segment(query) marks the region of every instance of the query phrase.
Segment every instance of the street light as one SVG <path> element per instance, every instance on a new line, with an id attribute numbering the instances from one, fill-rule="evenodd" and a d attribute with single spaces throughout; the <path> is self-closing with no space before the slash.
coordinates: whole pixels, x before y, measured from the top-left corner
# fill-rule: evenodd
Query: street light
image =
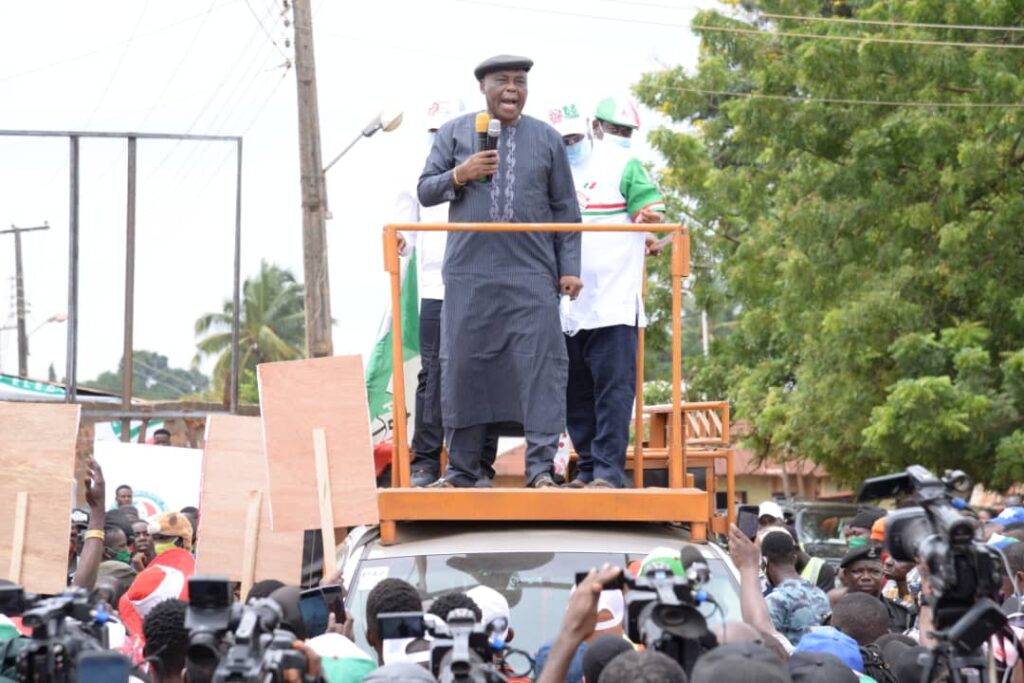
<path id="1" fill-rule="evenodd" d="M 331 168 L 363 137 L 371 137 L 379 130 L 386 132 L 391 132 L 398 128 L 401 124 L 403 119 L 403 111 L 395 109 L 384 109 L 372 120 L 363 129 L 332 161 L 325 166 L 322 172 L 325 174 Z"/>

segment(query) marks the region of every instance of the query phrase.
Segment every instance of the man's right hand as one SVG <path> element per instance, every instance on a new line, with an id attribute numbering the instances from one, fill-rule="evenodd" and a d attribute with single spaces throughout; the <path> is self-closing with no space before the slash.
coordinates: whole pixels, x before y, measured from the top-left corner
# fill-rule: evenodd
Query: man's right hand
<path id="1" fill-rule="evenodd" d="M 461 164 L 455 167 L 455 172 L 461 185 L 473 181 L 478 180 L 486 176 L 491 176 L 497 173 L 499 164 L 498 152 L 494 150 L 478 152 L 472 155 Z"/>

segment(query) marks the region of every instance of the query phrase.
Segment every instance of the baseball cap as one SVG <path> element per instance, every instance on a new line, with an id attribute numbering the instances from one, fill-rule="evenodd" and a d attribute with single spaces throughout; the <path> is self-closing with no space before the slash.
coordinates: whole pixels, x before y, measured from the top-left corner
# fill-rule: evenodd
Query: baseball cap
<path id="1" fill-rule="evenodd" d="M 823 652 L 799 652 L 793 654 L 788 661 L 788 667 L 793 683 L 857 683 L 859 678 L 850 668 L 834 655 Z"/>
<path id="2" fill-rule="evenodd" d="M 431 102 L 427 110 L 426 116 L 427 130 L 436 130 L 446 123 L 462 114 L 465 110 L 465 103 L 460 99 L 456 100 L 441 100 Z"/>
<path id="3" fill-rule="evenodd" d="M 636 107 L 628 97 L 607 97 L 598 103 L 595 113 L 595 118 L 631 128 L 636 129 L 640 128 L 639 114 Z"/>
<path id="4" fill-rule="evenodd" d="M 758 508 L 758 518 L 768 515 L 780 520 L 784 520 L 784 514 L 782 508 L 777 502 L 769 500 L 761 503 Z"/>
<path id="5" fill-rule="evenodd" d="M 1000 526 L 1005 526 L 1019 522 L 1024 522 L 1024 507 L 1007 507 L 996 517 L 988 522 Z"/>
<path id="6" fill-rule="evenodd" d="M 685 576 L 686 572 L 681 560 L 679 551 L 665 546 L 661 546 L 654 549 L 646 556 L 641 564 L 638 577 L 646 576 L 648 572 L 654 570 L 667 571 L 673 575 L 678 576 Z"/>
<path id="7" fill-rule="evenodd" d="M 870 534 L 870 541 L 885 542 L 886 518 L 885 516 L 879 518 L 872 524 Z"/>
<path id="8" fill-rule="evenodd" d="M 795 649 L 795 653 L 807 652 L 832 654 L 853 671 L 863 671 L 863 660 L 857 643 L 854 639 L 832 627 L 815 627 L 802 636 Z"/>
<path id="9" fill-rule="evenodd" d="M 506 641 L 509 635 L 510 617 L 510 608 L 507 600 L 501 593 L 487 586 L 479 585 L 470 590 L 466 591 L 466 595 L 473 600 L 482 612 L 482 622 L 485 626 L 491 623 L 496 619 L 504 619 L 506 627 L 503 631 L 495 631 L 494 635 L 502 641 Z"/>
<path id="10" fill-rule="evenodd" d="M 161 513 L 150 523 L 149 530 L 150 534 L 156 534 L 181 538 L 184 542 L 184 546 L 186 550 L 191 550 L 192 536 L 192 526 L 186 516 L 179 512 L 175 511 L 167 511 Z"/>
<path id="11" fill-rule="evenodd" d="M 844 568 L 856 562 L 863 560 L 882 561 L 881 552 L 877 547 L 868 545 L 856 548 L 850 550 L 845 554 L 840 562 L 840 568 Z"/>
<path id="12" fill-rule="evenodd" d="M 550 124 L 555 128 L 559 135 L 564 137 L 570 135 L 586 135 L 587 131 L 586 118 L 581 115 L 579 106 L 575 103 L 567 103 L 551 108 L 548 112 L 548 119 Z"/>
<path id="13" fill-rule="evenodd" d="M 623 594 L 621 590 L 615 589 L 601 591 L 598 601 L 597 609 L 598 615 L 603 611 L 607 611 L 612 615 L 608 618 L 600 621 L 595 625 L 595 631 L 601 631 L 613 628 L 622 624 L 625 607 Z"/>
<path id="14" fill-rule="evenodd" d="M 763 646 L 750 642 L 740 642 L 720 646 L 701 656 L 697 661 L 690 678 L 690 683 L 746 683 L 750 681 L 761 683 L 789 683 L 791 678 L 782 661 L 773 653 Z"/>

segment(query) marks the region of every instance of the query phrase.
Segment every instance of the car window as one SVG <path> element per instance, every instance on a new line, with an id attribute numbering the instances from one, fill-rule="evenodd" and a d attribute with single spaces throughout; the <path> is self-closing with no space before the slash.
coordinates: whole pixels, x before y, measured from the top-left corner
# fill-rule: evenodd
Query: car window
<path id="1" fill-rule="evenodd" d="M 553 638 L 556 633 L 573 585 L 575 574 L 606 563 L 623 566 L 632 558 L 616 553 L 476 553 L 468 554 L 413 556 L 362 561 L 348 591 L 348 608 L 356 622 L 357 643 L 369 652 L 365 639 L 365 601 L 371 589 L 384 578 L 399 578 L 417 587 L 428 601 L 450 590 L 466 590 L 478 585 L 486 585 L 503 594 L 510 604 L 511 624 L 515 631 L 514 641 L 509 645 L 533 654 L 540 645 Z M 740 619 L 740 611 L 735 580 L 721 561 L 709 560 L 712 577 L 707 589 L 721 606 L 727 618 Z M 703 610 L 709 616 L 713 610 L 708 604 Z"/>
<path id="2" fill-rule="evenodd" d="M 796 529 L 801 542 L 805 546 L 814 545 L 817 552 L 827 554 L 827 546 L 833 546 L 840 554 L 846 550 L 846 543 L 843 537 L 844 529 L 856 512 L 851 510 L 819 509 L 809 508 L 799 511 L 796 522 Z"/>

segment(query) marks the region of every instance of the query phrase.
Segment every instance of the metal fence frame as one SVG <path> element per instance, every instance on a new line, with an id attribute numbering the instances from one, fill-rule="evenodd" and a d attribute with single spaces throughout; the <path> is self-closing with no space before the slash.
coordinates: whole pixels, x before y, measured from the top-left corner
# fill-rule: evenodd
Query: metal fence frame
<path id="1" fill-rule="evenodd" d="M 230 413 L 237 413 L 239 377 L 240 266 L 242 162 L 242 136 L 121 132 L 12 130 L 0 129 L 0 137 L 63 137 L 69 139 L 69 241 L 67 335 L 65 379 L 65 402 L 72 403 L 77 401 L 78 294 L 79 264 L 79 223 L 80 139 L 85 138 L 125 139 L 127 143 L 127 184 L 124 327 L 121 411 L 116 415 L 122 419 L 122 440 L 130 436 L 126 423 L 132 418 L 134 298 L 136 191 L 136 148 L 138 139 L 222 142 L 234 142 L 236 146 L 236 181 L 234 238 L 233 303 L 230 384 Z"/>

